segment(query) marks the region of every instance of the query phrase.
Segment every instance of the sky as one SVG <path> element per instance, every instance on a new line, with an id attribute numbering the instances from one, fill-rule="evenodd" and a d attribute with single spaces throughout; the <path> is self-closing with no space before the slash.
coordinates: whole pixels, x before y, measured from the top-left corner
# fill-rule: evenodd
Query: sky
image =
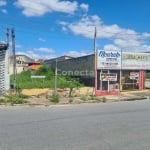
<path id="1" fill-rule="evenodd" d="M 10 32 L 13 27 L 15 31 L 15 36 L 16 54 L 24 54 L 34 59 L 49 59 L 65 55 L 76 57 L 92 54 L 94 49 L 93 40 L 95 33 L 95 26 L 96 28 L 96 49 L 113 50 L 117 50 L 139 52 L 150 52 L 150 0 L 0 0 L 0 41 L 5 41 L 6 37 L 6 29 L 9 28 Z M 10 53 L 11 53 L 12 49 L 10 44 Z M 11 44 L 11 38 L 10 38 L 10 42 Z M 11 37 L 11 32 L 10 33 L 10 37 Z"/>

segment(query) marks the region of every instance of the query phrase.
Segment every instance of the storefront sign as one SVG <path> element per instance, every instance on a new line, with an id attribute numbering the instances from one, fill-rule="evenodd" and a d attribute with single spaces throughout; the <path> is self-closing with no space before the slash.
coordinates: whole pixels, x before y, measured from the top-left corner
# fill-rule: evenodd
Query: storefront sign
<path id="1" fill-rule="evenodd" d="M 98 52 L 97 61 L 97 68 L 100 69 L 120 69 L 121 65 L 121 53 L 120 51 L 106 50 L 108 51 L 103 50 L 99 50 Z"/>
<path id="2" fill-rule="evenodd" d="M 110 69 L 117 70 L 115 69 L 121 70 L 119 69 L 132 70 L 150 70 L 150 53 L 146 53 L 128 52 L 124 52 L 112 50 L 99 50 L 97 56 L 97 69 Z"/>
<path id="3" fill-rule="evenodd" d="M 139 69 L 146 70 L 150 70 L 150 62 L 149 64 L 150 60 L 150 54 L 148 53 L 138 53 L 134 52 L 136 53 L 130 52 L 123 52 L 122 55 L 122 61 L 121 59 L 122 63 L 122 69 L 126 69 L 130 70 L 134 69 L 132 70 L 141 70 Z"/>
<path id="4" fill-rule="evenodd" d="M 103 81 L 117 81 L 117 74 L 115 73 L 100 73 L 100 80 Z"/>
<path id="5" fill-rule="evenodd" d="M 139 72 L 130 72 L 130 79 L 133 80 L 138 80 L 139 78 Z"/>

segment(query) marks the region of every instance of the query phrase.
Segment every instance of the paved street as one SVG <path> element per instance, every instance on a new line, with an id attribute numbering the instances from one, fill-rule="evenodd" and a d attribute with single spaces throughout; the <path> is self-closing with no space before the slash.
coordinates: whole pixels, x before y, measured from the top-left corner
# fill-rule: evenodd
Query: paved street
<path id="1" fill-rule="evenodd" d="M 27 107 L 29 106 L 21 107 L 0 107 L 0 150 L 150 150 L 150 100 L 141 100 L 143 101 L 117 102 L 112 103 L 90 104 L 86 104 L 65 106 L 35 107 Z"/>

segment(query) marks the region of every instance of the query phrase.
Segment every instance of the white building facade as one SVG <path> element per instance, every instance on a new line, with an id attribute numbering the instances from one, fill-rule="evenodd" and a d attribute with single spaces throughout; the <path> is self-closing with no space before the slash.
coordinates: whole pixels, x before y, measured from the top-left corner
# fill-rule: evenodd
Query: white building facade
<path id="1" fill-rule="evenodd" d="M 9 69 L 9 58 L 8 45 L 6 44 L 0 44 L 0 95 L 4 95 L 6 91 L 8 91 L 10 88 L 10 84 Z"/>

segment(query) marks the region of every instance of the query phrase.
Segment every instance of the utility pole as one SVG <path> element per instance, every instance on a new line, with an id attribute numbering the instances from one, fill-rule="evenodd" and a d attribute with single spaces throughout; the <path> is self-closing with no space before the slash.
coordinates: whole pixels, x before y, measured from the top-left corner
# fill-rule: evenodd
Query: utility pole
<path id="1" fill-rule="evenodd" d="M 54 85 L 55 83 L 54 88 L 54 95 L 58 94 L 57 93 L 57 57 L 56 59 L 55 62 L 56 60 L 55 65 L 55 80 L 54 83 L 55 81 Z"/>
<path id="2" fill-rule="evenodd" d="M 16 59 L 15 46 L 15 32 L 13 28 L 11 30 L 12 40 L 12 44 L 13 58 L 13 87 L 15 90 L 16 86 Z"/>
<path id="3" fill-rule="evenodd" d="M 94 94 L 94 89 L 97 90 L 94 88 L 97 88 L 97 84 L 96 86 L 97 82 L 96 79 L 97 81 L 97 57 L 96 46 L 96 42 L 97 30 L 95 26 L 94 35 L 94 85 L 93 92 Z"/>
<path id="4" fill-rule="evenodd" d="M 7 27 L 6 39 L 7 45 L 9 48 L 9 29 Z"/>
<path id="5" fill-rule="evenodd" d="M 120 83 L 119 90 L 121 93 L 122 89 L 122 49 L 120 50 L 121 52 L 121 62 L 120 66 L 121 64 L 120 69 L 120 82 L 119 85 Z"/>

